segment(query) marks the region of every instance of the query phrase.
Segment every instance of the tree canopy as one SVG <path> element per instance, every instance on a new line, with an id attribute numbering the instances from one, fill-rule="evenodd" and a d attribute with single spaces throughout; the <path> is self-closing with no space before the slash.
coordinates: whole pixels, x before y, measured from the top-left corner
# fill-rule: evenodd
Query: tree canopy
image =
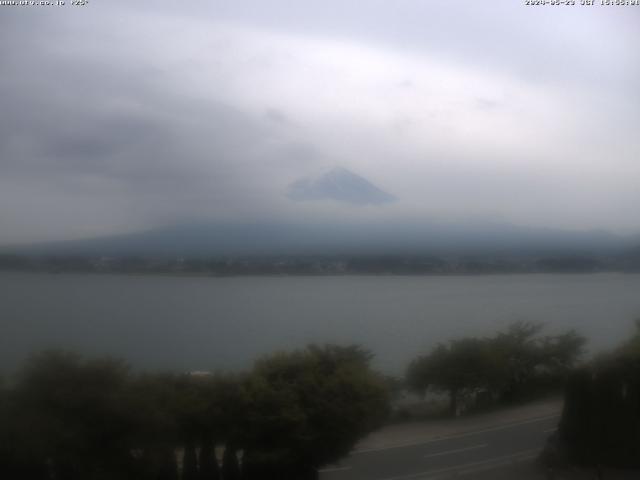
<path id="1" fill-rule="evenodd" d="M 275 354 L 259 360 L 250 372 L 239 375 L 154 373 L 134 374 L 124 362 L 116 359 L 87 359 L 69 352 L 51 351 L 34 355 L 26 364 L 13 383 L 0 391 L 0 477 L 34 480 L 164 480 L 217 480 L 255 479 L 284 478 L 293 480 L 313 477 L 320 465 L 337 459 L 348 453 L 358 439 L 379 424 L 387 410 L 388 396 L 383 378 L 369 368 L 370 354 L 358 347 L 326 345 Z M 221 466 L 215 454 L 216 445 L 224 451 Z"/>
<path id="2" fill-rule="evenodd" d="M 372 372 L 369 366 L 370 354 L 356 346 L 343 347 L 335 346 L 311 346 L 304 350 L 277 354 L 264 358 L 258 362 L 247 382 L 247 396 L 249 404 L 246 431 L 251 433 L 245 437 L 247 460 L 269 470 L 284 468 L 290 469 L 289 478 L 303 477 L 307 474 L 311 476 L 317 467 L 337 460 L 348 453 L 360 437 L 372 430 L 385 418 L 388 408 L 388 395 L 383 377 Z M 304 473 L 310 466 L 312 471 Z"/>
<path id="3" fill-rule="evenodd" d="M 429 389 L 446 392 L 450 399 L 450 414 L 457 414 L 460 400 L 468 398 L 481 392 L 501 400 L 510 401 L 518 399 L 538 378 L 564 376 L 576 362 L 581 354 L 585 339 L 573 331 L 551 336 L 540 336 L 543 325 L 529 322 L 517 322 L 492 337 L 456 339 L 444 344 L 439 344 L 430 353 L 418 357 L 411 362 L 407 370 L 406 379 L 408 385 L 413 391 L 423 394 Z"/>
<path id="4" fill-rule="evenodd" d="M 631 337 L 610 353 L 602 355 L 582 368 L 571 373 L 565 391 L 564 407 L 557 435 L 551 445 L 555 445 L 555 451 L 547 449 L 547 458 L 557 456 L 557 452 L 565 452 L 569 461 L 586 465 L 605 465 L 623 467 L 640 467 L 640 389 L 640 321 L 636 321 L 636 331 Z"/>

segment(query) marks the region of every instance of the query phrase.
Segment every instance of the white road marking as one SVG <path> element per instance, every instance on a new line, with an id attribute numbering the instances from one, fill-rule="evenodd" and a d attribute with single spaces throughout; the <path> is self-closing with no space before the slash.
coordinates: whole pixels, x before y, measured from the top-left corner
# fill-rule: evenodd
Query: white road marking
<path id="1" fill-rule="evenodd" d="M 385 478 L 379 480 L 409 480 L 413 479 L 430 480 L 434 480 L 447 473 L 456 472 L 463 475 L 494 467 L 499 467 L 504 465 L 521 461 L 525 461 L 535 457 L 540 451 L 540 449 L 531 449 L 512 454 L 475 462 L 439 469 L 425 471 L 412 474 Z"/>
<path id="2" fill-rule="evenodd" d="M 478 462 L 473 466 L 457 472 L 458 475 L 466 475 L 494 469 L 504 466 L 537 458 L 541 451 L 540 449 L 532 449 L 507 457 L 498 461 L 489 462 L 489 461 Z"/>
<path id="3" fill-rule="evenodd" d="M 483 433 L 507 429 L 527 424 L 539 422 L 559 417 L 560 413 L 557 414 L 549 415 L 523 421 L 505 424 L 499 426 L 482 429 L 464 433 L 438 437 L 432 439 L 415 441 L 383 447 L 352 451 L 350 455 L 356 455 L 387 450 L 427 444 L 446 440 L 462 438 Z"/>
<path id="4" fill-rule="evenodd" d="M 349 466 L 344 466 L 346 467 L 333 467 L 321 469 L 318 470 L 319 473 L 326 473 L 342 471 L 346 471 L 351 469 L 353 467 Z"/>
<path id="5" fill-rule="evenodd" d="M 486 444 L 481 444 L 468 447 L 450 450 L 431 454 L 425 455 L 424 458 L 428 458 L 446 455 L 451 454 L 458 453 L 466 451 L 478 449 L 487 447 L 489 445 L 485 443 Z"/>

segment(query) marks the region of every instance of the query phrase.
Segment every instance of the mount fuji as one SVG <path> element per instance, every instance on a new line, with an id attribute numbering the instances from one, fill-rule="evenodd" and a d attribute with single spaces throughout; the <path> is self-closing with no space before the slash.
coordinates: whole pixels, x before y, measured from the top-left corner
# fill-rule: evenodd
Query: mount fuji
<path id="1" fill-rule="evenodd" d="M 380 205 L 395 201 L 396 197 L 384 191 L 361 176 L 341 167 L 336 167 L 317 177 L 310 177 L 301 179 L 289 185 L 287 196 L 293 201 L 318 201 L 329 200 L 356 205 Z"/>

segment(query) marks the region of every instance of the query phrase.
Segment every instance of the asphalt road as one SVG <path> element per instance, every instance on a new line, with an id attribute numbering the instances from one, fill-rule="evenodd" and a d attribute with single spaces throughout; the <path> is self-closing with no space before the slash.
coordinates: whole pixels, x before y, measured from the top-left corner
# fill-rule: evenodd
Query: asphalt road
<path id="1" fill-rule="evenodd" d="M 514 469 L 519 463 L 530 463 L 539 454 L 547 439 L 555 429 L 560 415 L 551 415 L 488 428 L 412 444 L 360 451 L 353 453 L 339 464 L 320 470 L 320 480 L 432 480 L 452 477 L 483 478 L 492 471 L 495 478 L 502 476 L 510 469 Z"/>

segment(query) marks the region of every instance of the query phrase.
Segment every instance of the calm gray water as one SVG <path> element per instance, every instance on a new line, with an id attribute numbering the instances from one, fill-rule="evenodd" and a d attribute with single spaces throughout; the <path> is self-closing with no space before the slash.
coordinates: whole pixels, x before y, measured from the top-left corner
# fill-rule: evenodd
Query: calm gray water
<path id="1" fill-rule="evenodd" d="M 580 275 L 406 276 L 282 277 L 241 277 L 231 278 L 92 275 L 65 275 L 0 273 L 0 371 L 11 371 L 29 352 L 52 346 L 123 357 L 137 367 L 187 370 L 247 368 L 259 355 L 277 350 L 300 347 L 310 342 L 356 342 L 376 352 L 376 367 L 390 373 L 401 373 L 410 359 L 439 342 L 462 335 L 489 334 L 518 318 L 546 322 L 550 333 L 573 327 L 588 337 L 592 351 L 613 346 L 633 331 L 632 319 L 640 317 L 640 275 L 610 274 Z"/>

